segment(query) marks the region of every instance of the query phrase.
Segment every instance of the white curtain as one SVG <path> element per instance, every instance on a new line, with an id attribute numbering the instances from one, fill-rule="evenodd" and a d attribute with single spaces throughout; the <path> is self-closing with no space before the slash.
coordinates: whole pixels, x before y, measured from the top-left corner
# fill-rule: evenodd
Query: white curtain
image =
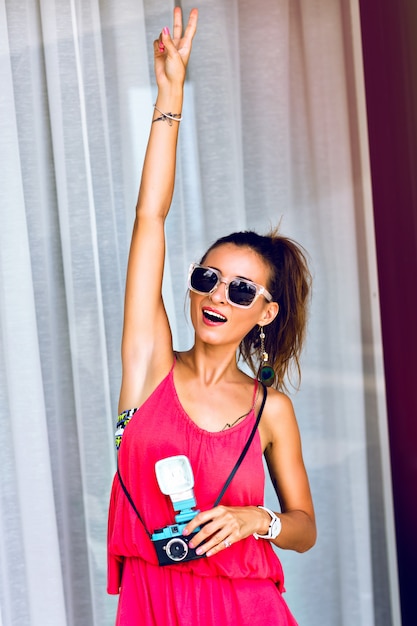
<path id="1" fill-rule="evenodd" d="M 163 26 L 171 24 L 173 2 L 153 0 L 0 0 L 0 416 L 1 479 L 0 484 L 0 626 L 110 626 L 114 621 L 116 598 L 106 596 L 106 520 L 109 489 L 115 466 L 113 435 L 120 378 L 119 351 L 126 261 L 138 185 L 155 92 L 152 70 L 152 42 Z M 198 258 L 214 237 L 248 227 L 264 232 L 281 221 L 281 231 L 301 242 L 311 254 L 314 292 L 301 391 L 294 396 L 317 513 L 319 536 L 316 548 L 304 555 L 280 551 L 287 577 L 287 601 L 302 626 L 399 625 L 399 616 L 375 261 L 370 198 L 357 0 L 202 0 L 200 21 L 187 80 L 175 196 L 167 227 L 168 244 L 167 277 L 164 288 L 177 349 L 188 347 L 192 332 L 183 312 L 187 263 Z M 266 501 L 277 507 L 269 485 Z M 188 0 L 181 3 L 186 14 L 193 5 Z"/>

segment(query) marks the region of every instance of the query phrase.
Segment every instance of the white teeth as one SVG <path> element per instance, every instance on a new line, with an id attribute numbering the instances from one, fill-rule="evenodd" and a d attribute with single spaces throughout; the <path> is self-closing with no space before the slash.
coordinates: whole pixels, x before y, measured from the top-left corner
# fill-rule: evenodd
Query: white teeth
<path id="1" fill-rule="evenodd" d="M 203 310 L 204 315 L 208 316 L 209 317 L 217 319 L 220 321 L 226 321 L 226 318 L 220 314 L 211 310 Z"/>

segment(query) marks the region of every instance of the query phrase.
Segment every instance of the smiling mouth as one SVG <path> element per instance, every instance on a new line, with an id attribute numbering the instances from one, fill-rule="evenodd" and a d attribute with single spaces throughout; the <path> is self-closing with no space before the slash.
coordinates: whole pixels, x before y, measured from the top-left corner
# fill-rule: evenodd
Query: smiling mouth
<path id="1" fill-rule="evenodd" d="M 203 309 L 203 314 L 204 318 L 213 323 L 225 323 L 227 320 L 227 318 L 219 313 L 212 310 L 207 309 Z"/>

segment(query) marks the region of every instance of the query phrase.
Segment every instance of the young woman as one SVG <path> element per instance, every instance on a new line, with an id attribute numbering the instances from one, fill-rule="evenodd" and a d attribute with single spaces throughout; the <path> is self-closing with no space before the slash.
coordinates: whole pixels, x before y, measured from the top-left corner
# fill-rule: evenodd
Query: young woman
<path id="1" fill-rule="evenodd" d="M 183 34 L 181 9 L 175 8 L 172 38 L 167 27 L 154 43 L 155 70 L 158 92 L 142 176 L 128 266 L 122 351 L 123 368 L 117 437 L 118 471 L 113 483 L 109 517 L 109 593 L 120 593 L 116 624 L 151 626 L 292 625 L 296 624 L 283 599 L 283 572 L 272 545 L 301 552 L 313 547 L 316 535 L 313 505 L 301 451 L 300 436 L 290 399 L 279 390 L 260 384 L 258 377 L 282 390 L 290 364 L 297 364 L 304 334 L 310 277 L 302 250 L 293 242 L 276 234 L 261 236 L 251 232 L 235 233 L 214 243 L 199 262 L 191 267 L 189 278 L 191 318 L 196 335 L 192 349 L 176 353 L 161 293 L 165 250 L 164 223 L 170 207 L 174 184 L 177 140 L 181 116 L 185 73 L 197 24 L 197 10 L 192 10 Z M 193 512 L 190 491 L 175 506 L 157 478 L 156 464 L 179 455 L 180 468 L 167 471 L 169 480 L 181 479 L 186 456 L 194 476 L 194 493 L 199 513 Z M 281 505 L 278 513 L 263 508 L 264 486 L 263 454 Z M 219 503 L 215 502 L 252 433 L 253 439 Z M 254 379 L 238 367 L 238 353 L 255 370 Z M 160 551 L 169 564 L 159 565 L 155 537 L 163 539 Z"/>

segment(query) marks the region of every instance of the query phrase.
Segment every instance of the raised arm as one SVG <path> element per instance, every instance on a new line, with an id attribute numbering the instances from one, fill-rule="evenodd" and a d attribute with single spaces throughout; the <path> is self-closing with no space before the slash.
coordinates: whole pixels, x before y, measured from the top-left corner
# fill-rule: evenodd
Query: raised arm
<path id="1" fill-rule="evenodd" d="M 122 381 L 119 404 L 119 411 L 138 406 L 145 400 L 172 366 L 173 352 L 170 328 L 162 298 L 162 284 L 165 254 L 165 220 L 169 211 L 174 189 L 177 141 L 183 102 L 183 89 L 186 70 L 196 29 L 198 13 L 196 9 L 191 10 L 188 23 L 183 34 L 181 8 L 174 9 L 174 23 L 172 37 L 168 28 L 164 28 L 158 40 L 154 41 L 154 65 L 158 90 L 148 144 L 145 156 L 137 204 L 127 271 L 123 335 L 122 340 Z"/>

